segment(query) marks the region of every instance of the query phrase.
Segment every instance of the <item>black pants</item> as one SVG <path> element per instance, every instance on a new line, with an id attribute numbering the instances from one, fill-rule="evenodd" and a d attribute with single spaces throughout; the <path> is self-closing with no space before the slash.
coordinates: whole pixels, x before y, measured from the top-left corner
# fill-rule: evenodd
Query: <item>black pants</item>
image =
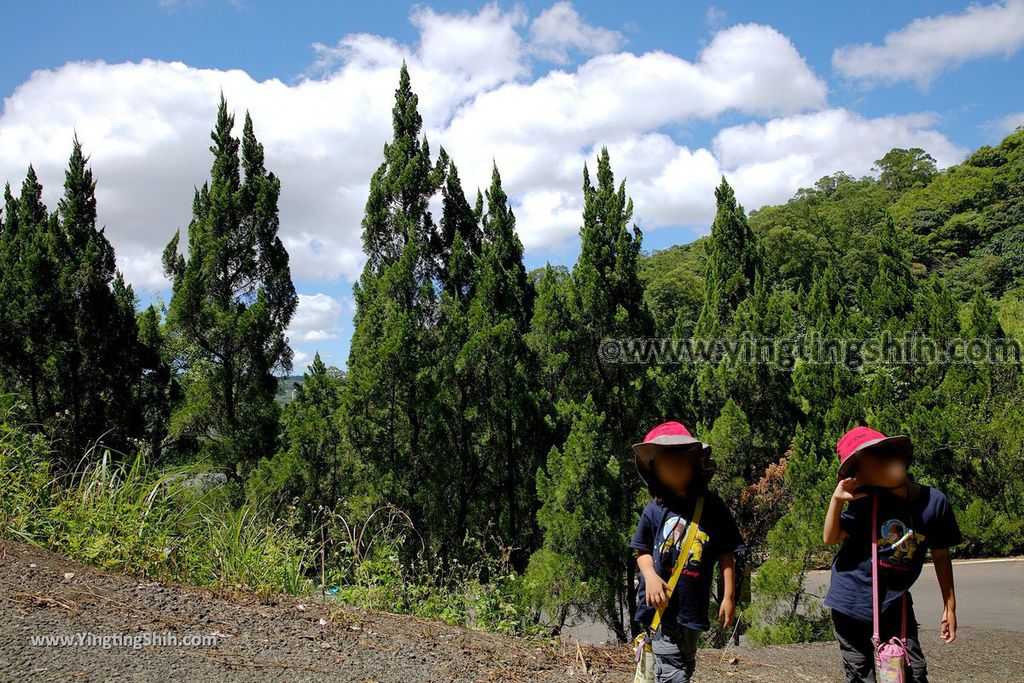
<path id="1" fill-rule="evenodd" d="M 840 646 L 847 683 L 875 683 L 876 679 L 874 670 L 875 654 L 872 638 L 873 626 L 871 622 L 864 622 L 832 609 L 832 615 L 835 633 Z M 927 683 L 927 672 L 925 660 L 918 637 L 918 626 L 912 605 L 907 607 L 906 647 L 911 666 L 904 668 L 904 678 L 909 683 Z M 880 620 L 880 637 L 883 643 L 894 636 L 900 636 L 901 620 L 901 609 L 898 602 L 889 609 L 882 613 Z"/>
<path id="2" fill-rule="evenodd" d="M 700 631 L 669 623 L 660 626 L 652 641 L 652 649 L 655 656 L 655 683 L 690 683 L 696 663 L 696 654 Z"/>

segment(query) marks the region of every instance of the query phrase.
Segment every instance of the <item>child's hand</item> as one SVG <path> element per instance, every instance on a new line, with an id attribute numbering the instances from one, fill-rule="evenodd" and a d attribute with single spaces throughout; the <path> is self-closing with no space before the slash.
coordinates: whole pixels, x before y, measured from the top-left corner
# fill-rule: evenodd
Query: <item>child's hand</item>
<path id="1" fill-rule="evenodd" d="M 724 629 L 728 628 L 735 618 L 735 601 L 731 598 L 723 598 L 720 604 L 720 608 L 718 614 L 718 618 L 722 623 L 722 628 Z"/>
<path id="2" fill-rule="evenodd" d="M 652 576 L 645 575 L 646 597 L 646 603 L 659 609 L 664 609 L 668 601 L 668 585 L 660 576 L 652 572 Z"/>
<path id="3" fill-rule="evenodd" d="M 833 495 L 834 499 L 842 501 L 850 501 L 865 497 L 868 494 L 864 492 L 857 492 L 856 489 L 859 483 L 855 477 L 849 477 L 839 481 Z"/>
<path id="4" fill-rule="evenodd" d="M 955 610 L 947 606 L 944 610 L 943 617 L 940 624 L 940 638 L 947 643 L 952 643 L 956 639 L 957 623 Z"/>

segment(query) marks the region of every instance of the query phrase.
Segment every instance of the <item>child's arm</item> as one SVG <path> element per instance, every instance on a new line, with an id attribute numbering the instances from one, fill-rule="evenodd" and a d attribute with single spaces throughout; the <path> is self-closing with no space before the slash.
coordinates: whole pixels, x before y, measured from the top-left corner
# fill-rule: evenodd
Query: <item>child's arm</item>
<path id="1" fill-rule="evenodd" d="M 719 556 L 720 574 L 723 590 L 718 617 L 722 624 L 723 629 L 727 628 L 732 622 L 735 617 L 735 566 L 733 552 L 727 552 Z"/>
<path id="2" fill-rule="evenodd" d="M 847 535 L 845 531 L 841 529 L 840 522 L 843 507 L 845 503 L 868 495 L 862 492 L 854 492 L 859 482 L 855 478 L 851 477 L 842 480 L 838 483 L 831 499 L 825 519 L 823 531 L 823 542 L 829 546 L 835 545 L 842 541 Z"/>
<path id="3" fill-rule="evenodd" d="M 645 579 L 645 595 L 647 604 L 663 610 L 667 604 L 668 598 L 667 592 L 668 588 L 667 584 L 655 570 L 653 556 L 648 552 L 639 552 L 637 559 L 637 564 Z"/>
<path id="4" fill-rule="evenodd" d="M 951 643 L 956 639 L 957 624 L 955 611 L 956 607 L 952 564 L 948 549 L 932 549 L 932 556 L 936 575 L 942 596 L 944 607 L 942 620 L 940 624 L 940 637 L 947 643 Z"/>

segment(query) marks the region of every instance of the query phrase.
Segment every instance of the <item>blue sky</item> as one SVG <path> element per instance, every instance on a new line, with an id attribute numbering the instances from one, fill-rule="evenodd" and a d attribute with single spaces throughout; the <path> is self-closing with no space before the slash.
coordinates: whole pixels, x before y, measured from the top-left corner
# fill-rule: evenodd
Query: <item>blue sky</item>
<path id="1" fill-rule="evenodd" d="M 891 146 L 924 146 L 944 165 L 956 163 L 968 149 L 996 141 L 1024 119 L 1024 0 L 988 3 L 589 3 L 367 3 L 192 0 L 17 4 L 5 8 L 6 31 L 1 44 L 0 178 L 18 185 L 30 160 L 40 174 L 53 208 L 74 130 L 78 130 L 99 181 L 100 218 L 118 251 L 119 263 L 145 302 L 169 296 L 158 263 L 159 251 L 176 229 L 187 226 L 193 184 L 201 183 L 209 170 L 208 134 L 220 89 L 240 119 L 247 108 L 266 147 L 268 166 L 282 176 L 282 229 L 303 303 L 291 333 L 300 369 L 317 349 L 333 364 L 344 366 L 351 329 L 351 283 L 361 267 L 357 227 L 368 181 L 388 134 L 387 116 L 401 58 L 407 58 L 433 151 L 442 143 L 452 154 L 469 193 L 486 182 L 492 158 L 497 162 L 516 210 L 529 266 L 575 260 L 581 164 L 608 143 L 616 174 L 626 178 L 648 249 L 687 241 L 707 231 L 714 180 L 727 174 L 747 208 L 782 200 L 820 176 L 839 169 L 861 174 Z"/>

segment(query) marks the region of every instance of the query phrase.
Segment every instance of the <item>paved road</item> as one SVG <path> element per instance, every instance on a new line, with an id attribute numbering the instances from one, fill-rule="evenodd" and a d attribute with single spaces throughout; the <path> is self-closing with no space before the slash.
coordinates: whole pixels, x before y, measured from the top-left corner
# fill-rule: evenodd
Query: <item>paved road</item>
<path id="1" fill-rule="evenodd" d="M 956 590 L 958 625 L 962 627 L 1005 629 L 1024 632 L 1024 558 L 954 561 L 954 581 Z M 915 610 L 922 629 L 937 629 L 942 613 L 941 595 L 932 565 L 927 564 L 912 591 L 915 602 Z M 565 635 L 571 639 L 578 639 L 585 643 L 602 643 L 614 638 L 602 624 L 584 623 L 565 629 Z M 828 589 L 829 571 L 810 572 L 807 581 L 808 590 L 823 598 Z"/>
<path id="2" fill-rule="evenodd" d="M 985 628 L 995 628 L 1024 631 L 1024 558 L 991 560 L 967 560 L 954 562 L 954 581 L 957 599 L 958 625 Z M 918 621 L 922 628 L 938 628 L 942 612 L 941 595 L 933 568 L 930 564 L 925 566 L 920 577 L 912 589 Z M 808 589 L 823 597 L 827 591 L 829 572 L 813 572 L 807 579 Z"/>

